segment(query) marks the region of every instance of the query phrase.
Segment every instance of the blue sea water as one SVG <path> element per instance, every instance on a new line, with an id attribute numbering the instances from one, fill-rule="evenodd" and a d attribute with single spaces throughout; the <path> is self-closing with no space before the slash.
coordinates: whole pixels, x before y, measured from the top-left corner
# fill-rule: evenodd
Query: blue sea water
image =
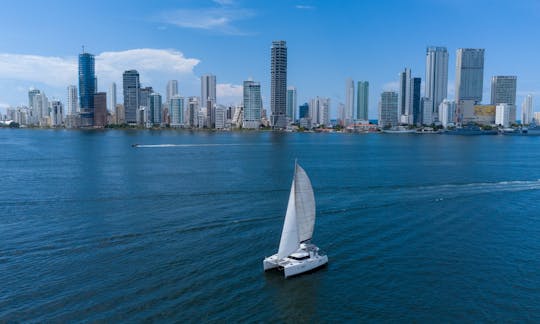
<path id="1" fill-rule="evenodd" d="M 148 321 L 282 321 L 293 322 L 348 321 L 414 321 L 419 322 L 540 321 L 540 137 L 485 136 L 467 137 L 437 135 L 363 135 L 251 132 L 229 133 L 125 130 L 93 131 L 0 129 L 0 321 Z M 319 271 L 287 280 L 278 273 L 262 271 L 262 258 L 276 253 L 296 157 L 312 179 L 317 203 L 317 221 L 313 241 L 329 254 L 329 265 Z M 151 145 L 172 144 L 176 146 L 131 147 L 135 143 Z"/>

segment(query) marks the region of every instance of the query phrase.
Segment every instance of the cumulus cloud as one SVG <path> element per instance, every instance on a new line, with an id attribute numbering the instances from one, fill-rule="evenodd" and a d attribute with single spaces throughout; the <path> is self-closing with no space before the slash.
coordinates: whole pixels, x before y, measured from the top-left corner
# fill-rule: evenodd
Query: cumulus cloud
<path id="1" fill-rule="evenodd" d="M 18 80 L 38 82 L 54 86 L 63 85 L 73 83 L 77 76 L 77 62 L 75 58 L 49 57 L 33 55 L 24 55 L 18 54 L 0 53 L 0 79 Z"/>
<path id="2" fill-rule="evenodd" d="M 237 104 L 242 101 L 243 93 L 243 85 L 237 85 L 229 83 L 224 83 L 222 84 L 216 84 L 216 94 L 220 103 L 225 104 Z"/>
<path id="3" fill-rule="evenodd" d="M 223 7 L 211 8 L 189 9 L 181 9 L 163 13 L 160 18 L 165 22 L 182 28 L 198 29 L 212 31 L 225 34 L 236 35 L 247 35 L 248 33 L 244 32 L 234 25 L 235 22 L 252 18 L 256 14 L 252 10 L 240 8 L 233 8 L 222 6 Z M 220 1 L 224 3 L 229 1 Z"/>

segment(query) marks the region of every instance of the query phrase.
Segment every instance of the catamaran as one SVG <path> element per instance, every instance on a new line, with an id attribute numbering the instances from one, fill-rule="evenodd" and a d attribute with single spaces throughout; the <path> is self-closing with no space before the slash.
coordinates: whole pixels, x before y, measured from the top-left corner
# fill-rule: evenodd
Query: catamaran
<path id="1" fill-rule="evenodd" d="M 284 272 L 284 277 L 294 276 L 315 269 L 324 265 L 328 262 L 328 257 L 318 247 L 311 243 L 314 228 L 316 211 L 313 189 L 309 178 L 303 168 L 295 162 L 295 171 L 293 179 L 286 213 L 279 246 L 278 253 L 264 259 L 263 264 L 265 271 L 276 268 Z"/>

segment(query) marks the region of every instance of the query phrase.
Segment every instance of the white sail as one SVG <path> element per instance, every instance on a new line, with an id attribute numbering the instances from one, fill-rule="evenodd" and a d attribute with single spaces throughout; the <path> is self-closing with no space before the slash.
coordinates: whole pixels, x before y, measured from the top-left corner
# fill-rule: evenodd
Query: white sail
<path id="1" fill-rule="evenodd" d="M 299 240 L 298 233 L 297 218 L 295 204 L 295 180 L 293 179 L 288 205 L 281 237 L 278 252 L 278 259 L 282 259 L 288 256 L 299 248 Z"/>
<path id="2" fill-rule="evenodd" d="M 314 194 L 310 180 L 303 168 L 296 164 L 295 177 L 293 182 L 295 194 L 295 200 L 298 235 L 299 242 L 303 242 L 311 239 L 313 234 L 315 221 L 316 208 Z"/>

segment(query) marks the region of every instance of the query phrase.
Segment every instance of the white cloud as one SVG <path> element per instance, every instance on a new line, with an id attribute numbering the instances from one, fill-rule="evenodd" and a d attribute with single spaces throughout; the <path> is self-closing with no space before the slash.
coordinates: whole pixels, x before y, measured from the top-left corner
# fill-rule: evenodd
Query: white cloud
<path id="1" fill-rule="evenodd" d="M 218 98 L 218 102 L 228 105 L 229 104 L 236 104 L 241 103 L 243 95 L 243 85 L 236 85 L 229 83 L 225 83 L 223 84 L 216 84 L 216 94 Z"/>
<path id="2" fill-rule="evenodd" d="M 309 5 L 296 5 L 295 7 L 296 9 L 305 10 L 312 10 L 316 9 L 316 7 Z"/>
<path id="3" fill-rule="evenodd" d="M 215 1 L 215 3 L 223 6 L 234 5 L 235 3 L 235 1 L 233 0 L 213 0 L 214 3 Z"/>
<path id="4" fill-rule="evenodd" d="M 384 84 L 383 85 L 383 91 L 397 91 L 399 88 L 399 82 L 395 81 L 390 81 L 392 82 L 388 82 Z"/>
<path id="5" fill-rule="evenodd" d="M 180 9 L 175 11 L 163 13 L 161 19 L 165 22 L 179 27 L 212 31 L 225 34 L 236 35 L 247 35 L 248 33 L 242 31 L 233 25 L 234 22 L 251 18 L 255 15 L 253 11 L 248 9 L 219 7 L 217 8 L 185 9 Z"/>
<path id="6" fill-rule="evenodd" d="M 38 82 L 53 86 L 72 84 L 77 77 L 77 63 L 75 58 L 49 57 L 33 55 L 24 55 L 18 54 L 0 53 L 0 79 L 19 80 Z"/>

